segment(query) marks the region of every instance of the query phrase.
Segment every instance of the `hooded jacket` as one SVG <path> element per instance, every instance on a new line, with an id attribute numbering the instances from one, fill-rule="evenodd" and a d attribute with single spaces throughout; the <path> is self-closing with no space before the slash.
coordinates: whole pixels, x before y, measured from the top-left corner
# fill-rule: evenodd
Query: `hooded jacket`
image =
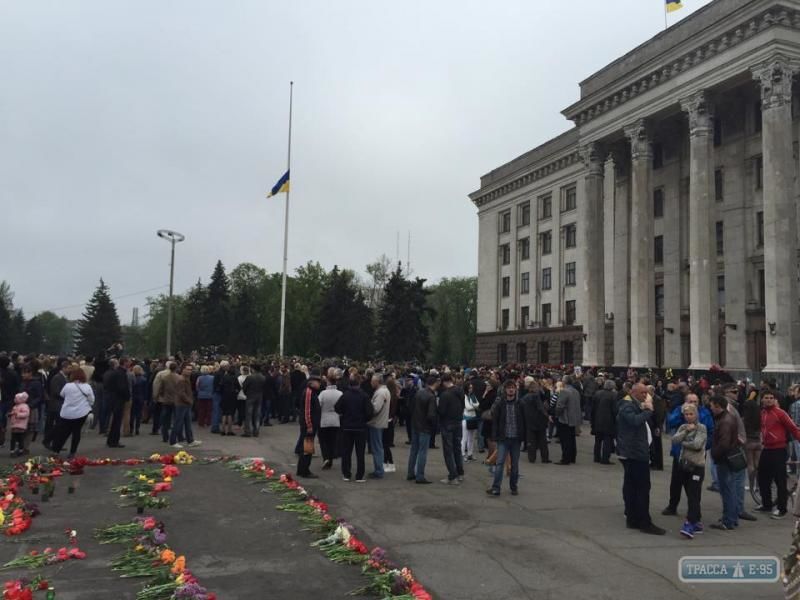
<path id="1" fill-rule="evenodd" d="M 785 411 L 776 405 L 768 407 L 762 407 L 761 412 L 761 427 L 762 441 L 764 449 L 782 449 L 787 447 L 790 435 L 800 441 L 800 430 Z"/>

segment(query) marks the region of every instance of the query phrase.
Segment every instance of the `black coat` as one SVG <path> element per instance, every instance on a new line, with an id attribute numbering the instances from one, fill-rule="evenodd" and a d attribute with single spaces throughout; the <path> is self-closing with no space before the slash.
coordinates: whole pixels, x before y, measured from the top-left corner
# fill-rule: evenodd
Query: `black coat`
<path id="1" fill-rule="evenodd" d="M 516 412 L 516 419 L 518 432 L 516 438 L 522 441 L 526 441 L 526 435 L 525 416 L 523 412 L 521 403 L 517 398 L 513 402 L 509 402 L 504 398 L 498 398 L 495 402 L 491 410 L 492 414 L 492 439 L 499 442 L 507 439 L 506 430 L 506 413 L 510 404 Z"/>
<path id="2" fill-rule="evenodd" d="M 411 402 L 411 417 L 412 427 L 414 431 L 422 433 L 432 433 L 436 422 L 437 414 L 437 406 L 435 393 L 427 387 L 417 391 Z"/>
<path id="3" fill-rule="evenodd" d="M 461 388 L 456 386 L 444 389 L 439 395 L 438 412 L 442 424 L 452 424 L 456 423 L 460 424 L 463 419 L 465 405 L 464 394 Z"/>
<path id="4" fill-rule="evenodd" d="M 520 401 L 525 419 L 526 428 L 528 432 L 536 432 L 545 430 L 549 424 L 548 411 L 543 399 L 541 392 L 528 392 Z"/>
<path id="5" fill-rule="evenodd" d="M 121 406 L 131 399 L 131 393 L 127 370 L 121 366 L 108 372 L 105 382 L 104 394 L 109 396 L 111 400 L 112 406 Z"/>
<path id="6" fill-rule="evenodd" d="M 306 386 L 301 395 L 300 404 L 300 413 L 298 416 L 301 432 L 307 436 L 313 436 L 319 431 L 321 418 L 321 406 L 318 399 L 319 391 L 314 389 L 310 386 Z"/>
<path id="7" fill-rule="evenodd" d="M 614 391 L 601 389 L 594 393 L 592 400 L 592 432 L 597 435 L 613 435 L 616 430 L 616 417 L 617 395 Z"/>
<path id="8" fill-rule="evenodd" d="M 335 405 L 335 410 L 340 416 L 340 428 L 345 431 L 366 431 L 367 423 L 374 415 L 374 408 L 369 397 L 365 395 L 359 387 L 348 387 L 337 401 Z"/>

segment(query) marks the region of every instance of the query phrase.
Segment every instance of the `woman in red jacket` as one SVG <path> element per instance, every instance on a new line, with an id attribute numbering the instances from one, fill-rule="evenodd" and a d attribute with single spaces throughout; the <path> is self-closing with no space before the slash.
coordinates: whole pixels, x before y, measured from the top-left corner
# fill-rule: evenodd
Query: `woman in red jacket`
<path id="1" fill-rule="evenodd" d="M 786 466 L 790 436 L 800 441 L 800 430 L 785 411 L 779 407 L 775 394 L 769 390 L 762 393 L 761 406 L 761 429 L 763 448 L 758 467 L 758 482 L 762 500 L 762 505 L 758 510 L 762 512 L 772 513 L 771 518 L 780 520 L 786 516 L 788 495 Z M 777 487 L 777 502 L 773 511 L 771 488 L 773 480 Z"/>

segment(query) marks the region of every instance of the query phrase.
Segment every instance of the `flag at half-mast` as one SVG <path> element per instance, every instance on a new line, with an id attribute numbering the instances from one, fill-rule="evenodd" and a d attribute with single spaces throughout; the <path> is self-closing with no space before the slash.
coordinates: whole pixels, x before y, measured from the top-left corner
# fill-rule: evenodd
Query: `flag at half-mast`
<path id="1" fill-rule="evenodd" d="M 283 192 L 288 192 L 290 187 L 290 172 L 288 169 L 283 176 L 276 183 L 271 190 L 271 191 L 267 196 L 268 198 Z"/>
<path id="2" fill-rule="evenodd" d="M 683 6 L 681 0 L 666 0 L 666 12 L 670 12 L 676 11 L 684 7 Z"/>

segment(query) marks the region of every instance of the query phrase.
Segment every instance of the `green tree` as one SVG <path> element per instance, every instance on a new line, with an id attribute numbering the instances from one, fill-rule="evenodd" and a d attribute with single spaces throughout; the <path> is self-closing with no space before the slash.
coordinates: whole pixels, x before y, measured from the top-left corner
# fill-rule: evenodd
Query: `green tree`
<path id="1" fill-rule="evenodd" d="M 476 328 L 477 277 L 467 278 L 444 278 L 436 285 L 430 287 L 430 304 L 435 310 L 435 316 L 429 319 L 432 338 L 432 347 L 431 358 L 434 362 L 466 365 L 471 363 L 474 355 Z"/>
<path id="2" fill-rule="evenodd" d="M 256 354 L 263 346 L 264 335 L 260 327 L 261 320 L 260 315 L 264 309 L 259 302 L 259 290 L 267 274 L 264 270 L 250 263 L 242 263 L 232 270 L 230 275 L 232 314 L 230 348 L 235 352 L 247 354 Z"/>
<path id="3" fill-rule="evenodd" d="M 222 262 L 218 260 L 211 276 L 206 299 L 205 316 L 203 325 L 207 334 L 207 344 L 215 346 L 227 346 L 230 338 L 230 283 Z"/>
<path id="4" fill-rule="evenodd" d="M 433 309 L 428 306 L 427 297 L 429 293 L 424 287 L 425 280 L 420 278 L 410 280 L 405 277 L 399 264 L 397 268 L 391 275 L 384 290 L 383 302 L 379 310 L 378 333 L 378 347 L 384 358 L 393 361 L 402 361 L 416 359 L 421 360 L 430 348 L 428 321 L 434 314 Z"/>
<path id="5" fill-rule="evenodd" d="M 147 321 L 140 327 L 142 340 L 141 342 L 142 352 L 153 357 L 163 357 L 166 349 L 166 335 L 168 316 L 169 297 L 165 294 L 161 294 L 156 297 L 148 297 L 146 303 L 148 308 Z M 173 299 L 173 323 L 184 323 L 184 299 L 182 295 L 174 294 Z M 180 337 L 181 333 L 179 327 L 173 327 L 173 349 L 185 350 L 186 346 Z"/>
<path id="6" fill-rule="evenodd" d="M 316 328 L 319 312 L 322 302 L 322 294 L 329 276 L 323 267 L 317 262 L 309 262 L 296 270 L 295 275 L 287 281 L 286 342 L 285 352 L 290 355 L 310 356 L 318 352 L 318 338 Z M 278 311 L 277 318 L 281 316 Z"/>
<path id="7" fill-rule="evenodd" d="M 24 343 L 22 347 L 22 351 L 28 353 L 37 353 L 43 351 L 44 334 L 40 323 L 38 317 L 34 316 L 25 323 L 24 334 Z"/>
<path id="8" fill-rule="evenodd" d="M 208 344 L 208 336 L 204 326 L 208 292 L 199 279 L 197 283 L 187 292 L 182 304 L 183 306 L 180 319 L 175 319 L 177 335 L 182 345 L 176 347 L 185 353 L 198 350 Z"/>
<path id="9" fill-rule="evenodd" d="M 78 322 L 76 331 L 77 341 L 77 350 L 79 354 L 88 355 L 94 355 L 121 340 L 121 327 L 115 305 L 110 296 L 109 289 L 101 278 L 98 286 L 88 303 L 82 317 Z"/>
<path id="10" fill-rule="evenodd" d="M 42 332 L 42 342 L 41 351 L 48 354 L 67 354 L 73 349 L 70 347 L 71 339 L 69 321 L 65 318 L 57 315 L 49 310 L 35 315 Z"/>
<path id="11" fill-rule="evenodd" d="M 0 349 L 9 350 L 13 348 L 12 343 L 13 294 L 8 283 L 4 280 L 0 282 Z"/>
<path id="12" fill-rule="evenodd" d="M 369 356 L 373 331 L 371 312 L 359 287 L 353 272 L 347 270 L 339 271 L 338 267 L 333 268 L 323 289 L 317 331 L 319 343 L 319 354 L 323 356 L 347 356 L 355 358 L 365 358 Z"/>

